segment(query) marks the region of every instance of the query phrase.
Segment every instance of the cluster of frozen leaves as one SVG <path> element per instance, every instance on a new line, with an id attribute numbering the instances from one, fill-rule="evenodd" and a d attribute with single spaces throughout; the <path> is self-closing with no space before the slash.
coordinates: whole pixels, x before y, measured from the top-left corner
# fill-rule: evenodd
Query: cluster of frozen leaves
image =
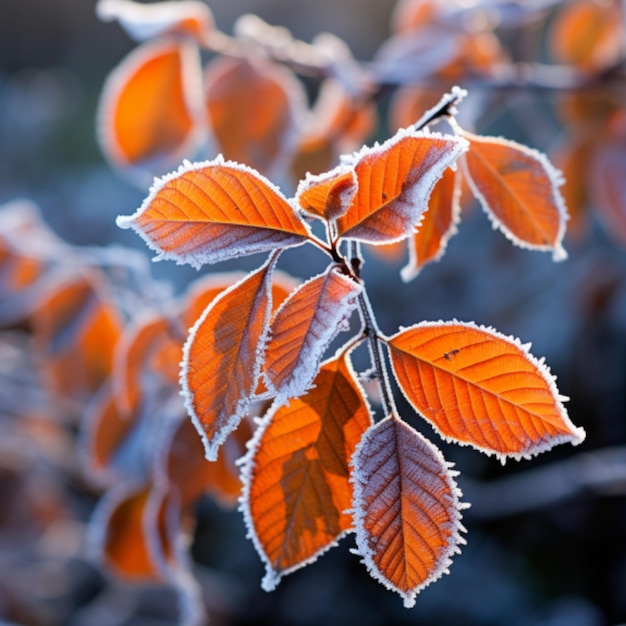
<path id="1" fill-rule="evenodd" d="M 175 172 L 157 181 L 136 214 L 118 218 L 119 226 L 134 229 L 161 258 L 199 266 L 259 252 L 269 253 L 266 262 L 213 299 L 190 329 L 184 348 L 180 377 L 186 408 L 202 439 L 208 460 L 216 459 L 220 447 L 258 401 L 272 401 L 261 419 L 242 464 L 244 486 L 241 507 L 252 538 L 268 570 L 262 586 L 272 590 L 282 576 L 312 561 L 347 532 L 356 531 L 357 550 L 374 577 L 398 592 L 411 607 L 418 592 L 445 571 L 462 542 L 461 503 L 453 472 L 436 447 L 405 422 L 394 406 L 391 377 L 414 408 L 447 440 L 473 446 L 500 459 L 529 457 L 562 442 L 580 443 L 585 434 L 570 422 L 549 370 L 518 341 L 470 322 L 421 322 L 388 336 L 379 331 L 360 271 L 359 246 L 408 241 L 442 251 L 456 218 L 441 230 L 429 224 L 444 214 L 455 215 L 455 187 L 462 175 L 497 227 L 520 246 L 551 251 L 555 259 L 563 258 L 562 240 L 566 217 L 558 174 L 542 154 L 504 139 L 472 135 L 459 127 L 452 115 L 464 92 L 456 88 L 425 116 L 422 124 L 401 130 L 383 144 L 365 147 L 328 172 L 305 176 L 292 199 L 251 167 L 222 159 L 184 164 Z M 327 270 L 294 288 L 276 310 L 272 304 L 273 275 L 283 249 L 311 244 L 330 257 Z M 370 345 L 373 371 L 383 391 L 382 420 L 377 422 L 351 360 L 352 351 L 366 340 Z M 358 311 L 362 327 L 329 357 L 329 346 Z M 426 126 L 441 116 L 449 117 L 455 134 L 432 133 Z"/>

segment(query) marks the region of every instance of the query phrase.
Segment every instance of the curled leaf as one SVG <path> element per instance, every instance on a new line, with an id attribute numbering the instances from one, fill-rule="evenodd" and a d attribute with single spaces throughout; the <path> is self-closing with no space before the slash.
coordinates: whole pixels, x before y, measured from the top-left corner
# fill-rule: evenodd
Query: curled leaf
<path id="1" fill-rule="evenodd" d="M 406 237 L 412 233 L 427 205 L 432 189 L 447 167 L 452 166 L 460 154 L 466 150 L 467 142 L 463 139 L 451 136 L 402 129 L 382 145 L 371 148 L 365 148 L 354 156 L 354 170 L 359 184 L 353 202 L 345 214 L 337 220 L 337 231 L 340 236 L 376 244 L 389 243 Z"/>
<path id="2" fill-rule="evenodd" d="M 448 465 L 437 448 L 395 416 L 390 416 L 370 428 L 363 437 L 353 457 L 354 513 L 357 547 L 371 575 L 403 597 L 405 607 L 412 607 L 419 591 L 448 571 L 452 556 L 460 550 L 458 546 L 464 542 L 462 535 L 460 494 Z"/>
<path id="3" fill-rule="evenodd" d="M 357 189 L 357 181 L 354 172 L 350 169 L 343 166 L 339 167 L 327 173 L 319 175 L 307 174 L 306 178 L 300 182 L 297 190 L 296 197 L 300 206 L 307 214 L 330 221 L 338 218 L 346 212 L 352 201 Z"/>
<path id="4" fill-rule="evenodd" d="M 584 440 L 585 432 L 571 423 L 552 377 L 545 366 L 528 352 L 528 347 L 491 329 L 457 322 L 433 322 L 419 324 L 402 330 L 388 340 L 393 369 L 403 393 L 416 410 L 435 427 L 444 438 L 473 446 L 484 452 L 496 454 L 503 462 L 508 456 L 517 459 L 538 454 L 560 443 L 569 442 L 575 445 Z"/>

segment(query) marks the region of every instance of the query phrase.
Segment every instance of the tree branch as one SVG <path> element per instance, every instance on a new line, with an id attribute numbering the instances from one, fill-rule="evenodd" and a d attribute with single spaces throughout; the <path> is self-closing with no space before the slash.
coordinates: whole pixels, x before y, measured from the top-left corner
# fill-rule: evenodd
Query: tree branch
<path id="1" fill-rule="evenodd" d="M 460 475 L 458 479 L 466 500 L 472 504 L 466 515 L 477 520 L 493 520 L 554 506 L 586 494 L 601 496 L 622 495 L 626 494 L 626 447 L 611 447 L 600 450 L 582 453 L 569 459 L 495 480 L 488 483 L 476 481 Z"/>

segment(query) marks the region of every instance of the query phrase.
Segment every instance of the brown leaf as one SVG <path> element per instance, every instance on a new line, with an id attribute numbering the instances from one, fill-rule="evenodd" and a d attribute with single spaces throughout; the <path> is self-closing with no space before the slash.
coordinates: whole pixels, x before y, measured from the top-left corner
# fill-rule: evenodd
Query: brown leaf
<path id="1" fill-rule="evenodd" d="M 405 607 L 412 607 L 419 591 L 448 571 L 452 556 L 460 551 L 459 545 L 465 542 L 459 534 L 462 530 L 459 499 L 460 493 L 453 479 L 453 474 L 437 448 L 395 416 L 390 416 L 373 426 L 366 432 L 353 457 L 354 487 L 354 515 L 357 547 L 372 576 L 403 597 Z"/>
<path id="2" fill-rule="evenodd" d="M 331 265 L 326 272 L 300 285 L 287 299 L 276 313 L 270 325 L 270 333 L 263 370 L 266 385 L 281 399 L 296 397 L 305 391 L 312 382 L 324 352 L 332 340 L 348 322 L 349 317 L 356 306 L 361 287 L 359 283 L 342 273 L 338 267 Z"/>

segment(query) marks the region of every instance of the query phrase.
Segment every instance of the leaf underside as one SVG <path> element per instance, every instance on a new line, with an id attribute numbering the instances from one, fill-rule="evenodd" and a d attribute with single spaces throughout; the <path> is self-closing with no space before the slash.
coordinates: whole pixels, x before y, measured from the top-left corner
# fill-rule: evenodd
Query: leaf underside
<path id="1" fill-rule="evenodd" d="M 353 458 L 354 474 L 354 514 L 358 550 L 373 577 L 401 595 L 407 608 L 414 605 L 416 594 L 424 587 L 446 573 L 452 556 L 463 542 L 461 535 L 459 492 L 449 469 L 440 452 L 428 441 L 394 416 L 390 416 L 369 429 L 364 436 Z"/>

